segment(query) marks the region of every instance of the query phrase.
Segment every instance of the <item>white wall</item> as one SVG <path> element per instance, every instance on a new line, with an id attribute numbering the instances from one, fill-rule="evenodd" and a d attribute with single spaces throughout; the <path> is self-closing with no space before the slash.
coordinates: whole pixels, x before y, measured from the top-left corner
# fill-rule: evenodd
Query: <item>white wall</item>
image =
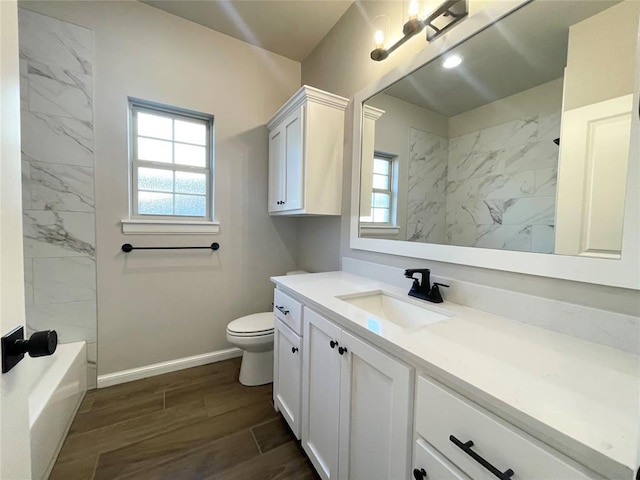
<path id="1" fill-rule="evenodd" d="M 532 276 L 473 267 L 353 250 L 349 246 L 349 231 L 352 135 L 353 105 L 349 106 L 345 119 L 345 159 L 343 183 L 343 218 L 324 219 L 319 222 L 312 218 L 303 220 L 300 225 L 300 262 L 312 271 L 334 270 L 340 261 L 340 255 L 404 268 L 423 266 L 430 267 L 436 275 L 530 294 L 628 314 L 639 314 L 638 293 L 630 290 Z M 377 82 L 381 76 L 427 45 L 422 35 L 418 35 L 383 62 L 377 63 L 370 60 L 371 36 L 370 19 L 384 11 L 392 18 L 391 25 L 392 31 L 399 31 L 401 20 L 400 2 L 358 2 L 350 8 L 326 37 L 302 63 L 302 79 L 304 83 L 348 97 L 352 96 L 367 85 Z M 341 237 L 340 253 L 316 239 L 320 231 L 324 236 L 330 235 Z"/>
<path id="2" fill-rule="evenodd" d="M 271 309 L 272 289 L 268 277 L 297 268 L 297 228 L 295 220 L 267 216 L 267 176 L 268 154 L 266 120 L 300 87 L 300 64 L 137 2 L 24 2 L 20 6 L 93 29 L 95 42 L 94 107 L 98 323 L 98 374 L 103 374 L 226 348 L 225 325 L 237 316 Z M 128 215 L 127 112 L 127 95 L 215 115 L 215 217 L 222 223 L 219 236 L 123 236 L 119 222 Z M 216 254 L 208 251 L 139 251 L 125 255 L 119 250 L 122 243 L 141 245 L 205 245 L 217 240 L 222 247 Z"/>

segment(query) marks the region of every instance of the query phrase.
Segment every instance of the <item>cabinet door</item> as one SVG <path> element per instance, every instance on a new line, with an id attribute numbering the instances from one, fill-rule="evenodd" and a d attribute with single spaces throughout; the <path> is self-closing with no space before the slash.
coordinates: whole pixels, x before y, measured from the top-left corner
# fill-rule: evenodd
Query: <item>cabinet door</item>
<path id="1" fill-rule="evenodd" d="M 300 440 L 300 414 L 301 392 L 301 379 L 302 357 L 300 349 L 301 345 L 301 339 L 278 319 L 276 323 L 274 344 L 275 352 L 274 375 L 274 398 L 276 405 L 289 425 L 296 437 Z"/>
<path id="2" fill-rule="evenodd" d="M 279 211 L 285 196 L 285 185 L 283 181 L 283 172 L 286 167 L 285 158 L 285 139 L 281 125 L 269 133 L 269 175 L 268 198 L 268 211 L 271 212 Z"/>
<path id="3" fill-rule="evenodd" d="M 303 315 L 304 319 L 303 348 L 303 394 L 302 417 L 302 446 L 323 480 L 337 479 L 338 469 L 339 403 L 340 373 L 341 356 L 337 352 L 342 330 L 331 322 L 305 307 Z"/>
<path id="4" fill-rule="evenodd" d="M 343 331 L 341 346 L 347 349 L 342 356 L 340 398 L 340 437 L 339 478 L 346 480 L 404 479 L 409 477 L 409 471 L 411 436 L 411 408 L 413 396 L 413 372 L 412 368 Z"/>
<path id="5" fill-rule="evenodd" d="M 304 106 L 302 106 L 294 112 L 283 121 L 283 133 L 286 139 L 284 156 L 285 162 L 283 173 L 285 188 L 285 196 L 281 199 L 285 202 L 281 206 L 281 210 L 295 210 L 304 208 L 304 186 L 303 125 Z"/>

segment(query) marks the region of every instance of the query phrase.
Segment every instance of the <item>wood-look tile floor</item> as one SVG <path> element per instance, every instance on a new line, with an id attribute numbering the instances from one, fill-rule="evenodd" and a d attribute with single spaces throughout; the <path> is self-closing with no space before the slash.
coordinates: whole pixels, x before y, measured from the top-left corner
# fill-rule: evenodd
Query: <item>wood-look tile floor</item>
<path id="1" fill-rule="evenodd" d="M 238 381 L 240 362 L 238 358 L 102 389 L 89 391 L 83 401 L 51 474 L 50 480 L 134 480 L 277 479 L 319 479 L 294 437 L 279 414 L 274 411 L 272 399 L 272 386 L 244 387 Z"/>

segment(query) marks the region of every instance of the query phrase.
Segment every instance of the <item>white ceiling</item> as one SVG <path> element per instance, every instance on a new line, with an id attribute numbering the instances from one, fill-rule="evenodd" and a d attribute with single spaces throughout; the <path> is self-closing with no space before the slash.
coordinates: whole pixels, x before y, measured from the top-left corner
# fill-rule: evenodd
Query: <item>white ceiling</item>
<path id="1" fill-rule="evenodd" d="M 142 0 L 147 4 L 204 26 L 297 61 L 302 61 L 324 37 L 351 5 L 354 0 L 290 0 L 286 1 L 276 0 Z"/>

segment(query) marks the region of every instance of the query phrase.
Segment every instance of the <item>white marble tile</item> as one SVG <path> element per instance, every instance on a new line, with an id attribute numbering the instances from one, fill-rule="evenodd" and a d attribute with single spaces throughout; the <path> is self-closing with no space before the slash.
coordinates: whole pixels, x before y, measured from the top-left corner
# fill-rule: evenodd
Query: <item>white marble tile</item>
<path id="1" fill-rule="evenodd" d="M 476 178 L 469 179 L 458 181 L 450 181 L 447 183 L 446 194 L 447 201 L 461 202 L 473 200 L 477 199 L 478 195 L 478 186 L 480 179 Z"/>
<path id="2" fill-rule="evenodd" d="M 532 143 L 536 141 L 538 136 L 538 124 L 537 117 L 520 120 L 516 120 L 485 129 L 481 130 L 476 150 L 484 152 L 516 146 L 524 145 Z"/>
<path id="3" fill-rule="evenodd" d="M 511 199 L 504 202 L 502 221 L 502 225 L 551 225 L 555 224 L 555 197 L 534 197 L 530 198 Z"/>
<path id="4" fill-rule="evenodd" d="M 39 305 L 46 304 L 76 302 L 82 301 L 95 300 L 96 296 L 96 276 L 95 261 L 87 257 L 67 257 L 63 258 L 33 258 L 34 304 Z"/>
<path id="5" fill-rule="evenodd" d="M 68 343 L 78 341 L 84 341 L 91 343 L 96 343 L 96 301 L 86 301 L 54 304 L 34 305 L 27 307 L 27 327 L 30 332 L 47 329 L 55 329 L 58 334 L 60 343 Z"/>
<path id="6" fill-rule="evenodd" d="M 474 200 L 466 202 L 447 202 L 447 214 L 446 219 L 447 223 L 453 223 L 463 225 L 484 225 L 498 223 L 500 218 L 495 217 L 495 207 L 491 202 L 493 201 Z M 499 203 L 501 207 L 502 202 Z"/>
<path id="7" fill-rule="evenodd" d="M 554 225 L 534 225 L 532 228 L 532 239 L 531 252 L 544 253 L 550 254 L 554 253 L 555 245 L 555 230 Z"/>
<path id="8" fill-rule="evenodd" d="M 410 128 L 409 151 L 410 158 L 408 180 L 408 198 L 423 198 L 438 199 L 444 194 L 447 177 L 447 139 L 419 130 Z"/>
<path id="9" fill-rule="evenodd" d="M 469 178 L 486 176 L 492 174 L 502 174 L 505 170 L 505 157 L 502 150 L 494 150 L 494 151 L 474 153 L 463 159 L 457 164 L 457 172 L 455 178 L 459 180 L 464 180 Z"/>
<path id="10" fill-rule="evenodd" d="M 31 208 L 35 210 L 45 210 L 94 212 L 94 195 L 93 168 L 75 166 L 51 164 L 38 162 L 31 162 Z"/>
<path id="11" fill-rule="evenodd" d="M 478 196 L 481 198 L 498 199 L 505 199 L 530 195 L 533 193 L 535 180 L 533 171 L 528 171 L 514 174 L 494 175 L 479 178 L 478 189 Z"/>
<path id="12" fill-rule="evenodd" d="M 424 243 L 445 244 L 446 240 L 446 225 L 443 223 L 439 223 L 407 222 L 407 241 Z"/>
<path id="13" fill-rule="evenodd" d="M 27 112 L 23 112 L 21 124 L 22 128 L 22 151 L 24 156 L 42 162 L 66 164 L 93 167 L 93 133 L 91 124 L 74 119 Z"/>
<path id="14" fill-rule="evenodd" d="M 25 258 L 42 257 L 62 257 L 87 255 L 91 257 L 95 257 L 95 214 L 86 212 L 69 212 L 35 211 L 24 211 L 23 220 L 24 250 Z"/>
<path id="15" fill-rule="evenodd" d="M 558 163 L 559 149 L 553 142 L 539 142 L 517 147 L 512 147 L 504 150 L 505 172 L 509 173 L 520 172 L 545 168 L 557 168 Z"/>
<path id="16" fill-rule="evenodd" d="M 35 63 L 29 63 L 28 71 L 29 93 L 29 111 L 33 112 L 73 118 L 87 122 L 92 122 L 93 115 L 92 108 L 92 97 L 91 76 L 70 72 L 57 68 Z"/>
<path id="17" fill-rule="evenodd" d="M 28 306 L 33 304 L 34 293 L 33 290 L 33 263 L 32 259 L 24 259 L 24 273 L 25 295 L 25 305 Z"/>
<path id="18" fill-rule="evenodd" d="M 92 33 L 89 29 L 20 8 L 18 13 L 19 27 L 20 58 L 63 68 L 76 73 L 92 74 L 93 50 Z"/>
<path id="19" fill-rule="evenodd" d="M 480 151 L 479 145 L 480 139 L 480 132 L 473 132 L 455 137 L 449 139 L 448 145 L 449 154 L 449 158 L 458 160 L 466 157 L 471 153 Z"/>
<path id="20" fill-rule="evenodd" d="M 530 226 L 510 225 L 481 225 L 477 228 L 475 247 L 520 251 L 531 251 L 531 244 L 532 230 Z"/>
<path id="21" fill-rule="evenodd" d="M 535 177 L 535 181 L 534 196 L 555 196 L 557 191 L 557 170 L 554 166 L 550 168 L 540 169 L 534 171 Z"/>
<path id="22" fill-rule="evenodd" d="M 553 142 L 553 140 L 560 137 L 561 129 L 561 113 L 558 112 L 551 115 L 541 116 L 538 121 L 539 128 L 538 133 L 538 141 L 543 142 Z"/>
<path id="23" fill-rule="evenodd" d="M 451 245 L 471 247 L 471 246 L 475 246 L 476 240 L 476 226 L 473 224 L 448 224 L 446 234 L 446 244 Z"/>
<path id="24" fill-rule="evenodd" d="M 25 60 L 19 60 L 20 82 L 20 105 L 21 111 L 25 111 L 28 109 L 29 89 L 28 78 L 27 74 L 28 68 L 28 62 Z"/>
<path id="25" fill-rule="evenodd" d="M 442 202 L 434 201 L 430 201 L 417 202 L 409 202 L 407 212 L 407 222 L 416 222 L 420 221 L 424 223 L 445 223 L 446 205 Z"/>
<path id="26" fill-rule="evenodd" d="M 30 162 L 23 160 L 21 163 L 22 189 L 22 206 L 23 210 L 31 209 L 31 175 Z"/>

